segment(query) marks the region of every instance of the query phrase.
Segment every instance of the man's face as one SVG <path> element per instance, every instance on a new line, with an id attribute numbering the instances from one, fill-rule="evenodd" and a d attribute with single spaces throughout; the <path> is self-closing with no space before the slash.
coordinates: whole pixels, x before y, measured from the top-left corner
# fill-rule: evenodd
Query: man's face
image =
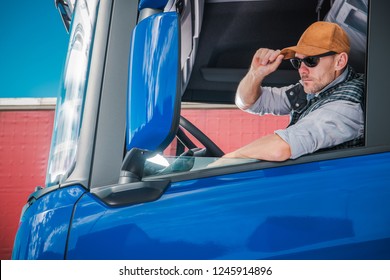
<path id="1" fill-rule="evenodd" d="M 336 73 L 335 64 L 335 59 L 336 55 L 331 55 L 329 56 L 321 57 L 317 66 L 313 67 L 309 67 L 304 63 L 302 62 L 298 70 L 304 87 L 304 91 L 307 93 L 317 93 L 320 91 L 330 83 L 337 77 Z M 305 57 L 304 55 L 296 53 L 296 57 L 301 59 Z"/>

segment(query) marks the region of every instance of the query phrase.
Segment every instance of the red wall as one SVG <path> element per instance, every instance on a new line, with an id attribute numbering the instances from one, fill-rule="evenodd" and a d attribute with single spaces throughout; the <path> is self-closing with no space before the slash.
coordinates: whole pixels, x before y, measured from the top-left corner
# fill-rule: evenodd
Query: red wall
<path id="1" fill-rule="evenodd" d="M 0 259 L 10 259 L 13 245 L 14 237 L 18 226 L 21 210 L 28 197 L 33 191 L 36 186 L 44 184 L 47 161 L 50 145 L 53 124 L 54 112 L 42 110 L 43 111 L 0 111 L 0 222 Z"/>
<path id="2" fill-rule="evenodd" d="M 287 126 L 289 120 L 289 116 L 276 116 L 270 115 L 260 116 L 247 113 L 237 109 L 184 109 L 181 114 L 189 120 L 205 133 L 212 140 L 226 153 L 230 152 L 258 138 L 271 133 L 280 128 L 283 128 Z"/>
<path id="3" fill-rule="evenodd" d="M 54 110 L 42 110 L 38 111 L 0 111 L 0 243 L 0 259 L 11 259 L 14 237 L 17 230 L 21 209 L 36 186 L 44 184 L 53 124 Z M 289 117 L 264 116 L 260 117 L 248 114 L 234 109 L 185 109 L 181 113 L 204 132 L 227 153 L 257 138 L 270 133 L 279 128 L 286 127 Z"/>

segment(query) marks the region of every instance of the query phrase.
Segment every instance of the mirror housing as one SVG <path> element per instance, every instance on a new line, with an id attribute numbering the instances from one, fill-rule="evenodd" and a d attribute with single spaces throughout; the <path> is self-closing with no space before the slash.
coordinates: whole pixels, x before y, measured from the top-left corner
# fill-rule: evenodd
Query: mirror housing
<path id="1" fill-rule="evenodd" d="M 153 15 L 146 18 L 139 23 L 134 30 L 132 40 L 129 67 L 129 76 L 127 118 L 126 148 L 127 152 L 134 148 L 151 151 L 160 151 L 166 148 L 175 136 L 179 123 L 181 94 L 180 71 L 180 47 L 179 32 L 180 24 L 177 12 L 168 12 Z"/>

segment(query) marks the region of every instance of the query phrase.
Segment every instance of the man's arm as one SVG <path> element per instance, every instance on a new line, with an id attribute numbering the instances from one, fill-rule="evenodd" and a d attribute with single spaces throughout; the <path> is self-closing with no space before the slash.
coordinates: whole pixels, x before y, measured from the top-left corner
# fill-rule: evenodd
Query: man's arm
<path id="1" fill-rule="evenodd" d="M 291 152 L 290 145 L 280 137 L 276 134 L 272 134 L 263 137 L 254 141 L 247 145 L 242 147 L 237 150 L 230 153 L 224 155 L 224 158 L 249 158 L 265 160 L 272 161 L 283 161 L 289 159 L 291 156 Z"/>
<path id="2" fill-rule="evenodd" d="M 257 51 L 253 57 L 251 65 L 249 71 L 241 81 L 238 87 L 237 92 L 243 105 L 242 109 L 244 110 L 247 109 L 255 103 L 261 94 L 261 85 L 264 78 L 276 70 L 279 66 L 282 61 L 284 56 L 280 55 L 280 51 L 276 50 L 264 49 L 262 48 Z"/>
<path id="3" fill-rule="evenodd" d="M 278 130 L 274 132 L 287 142 L 288 142 L 291 148 L 291 158 L 294 159 L 306 154 L 312 153 L 320 149 L 327 148 L 346 142 L 364 135 L 364 114 L 360 104 L 347 101 L 340 100 L 338 101 L 330 102 L 324 105 L 320 108 L 312 112 L 295 124 L 285 129 Z"/>

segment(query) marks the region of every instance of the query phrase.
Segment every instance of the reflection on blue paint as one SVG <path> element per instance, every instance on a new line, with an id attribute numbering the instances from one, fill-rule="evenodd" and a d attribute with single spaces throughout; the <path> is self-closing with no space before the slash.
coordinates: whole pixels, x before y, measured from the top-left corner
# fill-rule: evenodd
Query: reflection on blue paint
<path id="1" fill-rule="evenodd" d="M 158 9 L 162 10 L 166 5 L 168 1 L 169 0 L 140 0 L 139 5 L 139 10 L 146 9 L 144 8 Z"/>
<path id="2" fill-rule="evenodd" d="M 208 178 L 173 183 L 168 191 L 157 201 L 126 207 L 111 208 L 104 205 L 93 196 L 87 194 L 80 199 L 76 209 L 69 241 L 68 259 L 291 259 L 385 259 L 390 257 L 390 176 L 388 169 L 390 162 L 390 153 L 379 154 L 312 163 L 232 174 Z"/>
<path id="3" fill-rule="evenodd" d="M 74 205 L 85 190 L 78 186 L 74 186 L 51 192 L 40 198 L 27 209 L 21 219 L 15 241 L 12 257 L 14 259 L 64 259 L 64 255 L 68 232 Z"/>
<path id="4" fill-rule="evenodd" d="M 333 240 L 352 237 L 354 236 L 352 221 L 348 219 L 344 219 L 327 217 L 302 217 L 286 216 L 284 217 L 269 217 L 260 225 L 255 230 L 249 238 L 247 245 L 250 250 L 262 252 L 270 252 L 286 250 L 318 243 Z"/>
<path id="5" fill-rule="evenodd" d="M 127 122 L 128 120 L 127 139 L 127 151 L 134 147 L 149 150 L 155 150 L 170 142 L 176 133 L 173 123 L 177 123 L 178 116 L 175 115 L 178 111 L 180 100 L 178 96 L 182 92 L 178 89 L 179 57 L 179 25 L 177 13 L 173 12 L 162 13 L 151 16 L 141 21 L 134 30 L 132 42 L 131 56 L 129 64 L 129 84 Z"/>

